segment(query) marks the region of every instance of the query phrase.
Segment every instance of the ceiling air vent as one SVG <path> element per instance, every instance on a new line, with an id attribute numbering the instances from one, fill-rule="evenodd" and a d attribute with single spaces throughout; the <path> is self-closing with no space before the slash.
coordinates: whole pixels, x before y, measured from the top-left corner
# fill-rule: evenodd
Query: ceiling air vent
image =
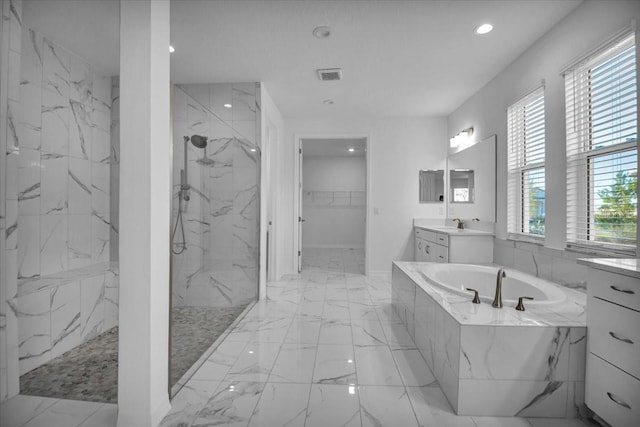
<path id="1" fill-rule="evenodd" d="M 337 68 L 332 68 L 334 69 L 318 69 L 317 72 L 319 79 L 323 81 L 332 81 L 341 80 L 342 78 L 342 73 L 341 69 Z"/>

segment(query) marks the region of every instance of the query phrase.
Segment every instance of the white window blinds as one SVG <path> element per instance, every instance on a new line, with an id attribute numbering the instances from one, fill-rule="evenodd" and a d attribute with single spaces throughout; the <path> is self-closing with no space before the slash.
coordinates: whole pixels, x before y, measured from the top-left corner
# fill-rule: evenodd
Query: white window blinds
<path id="1" fill-rule="evenodd" d="M 636 245 L 637 199 L 637 105 L 635 35 L 628 34 L 612 45 L 594 54 L 565 74 L 567 175 L 567 241 L 569 245 L 594 246 L 615 250 L 633 250 Z"/>
<path id="2" fill-rule="evenodd" d="M 545 130 L 544 87 L 540 87 L 510 106 L 507 111 L 508 133 L 508 233 L 535 235 L 544 236 L 545 210 Z"/>

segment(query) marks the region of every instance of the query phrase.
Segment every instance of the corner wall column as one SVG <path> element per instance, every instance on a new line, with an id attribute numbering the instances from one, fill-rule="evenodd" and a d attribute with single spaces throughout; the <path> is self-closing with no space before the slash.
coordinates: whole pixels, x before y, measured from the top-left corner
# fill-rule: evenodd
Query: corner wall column
<path id="1" fill-rule="evenodd" d="M 170 64 L 169 55 L 170 5 L 168 0 L 120 0 L 120 146 L 121 152 L 120 175 L 120 228 L 119 257 L 120 278 L 119 321 L 118 427 L 156 427 L 170 408 L 168 392 L 169 253 L 171 150 L 170 115 Z"/>

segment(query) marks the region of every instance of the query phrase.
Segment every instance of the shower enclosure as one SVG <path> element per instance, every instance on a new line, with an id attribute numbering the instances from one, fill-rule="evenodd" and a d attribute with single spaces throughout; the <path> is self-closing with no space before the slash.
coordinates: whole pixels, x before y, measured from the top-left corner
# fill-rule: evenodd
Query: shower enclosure
<path id="1" fill-rule="evenodd" d="M 172 239 L 171 334 L 170 386 L 174 394 L 203 360 L 203 356 L 245 308 L 258 298 L 259 257 L 260 89 L 258 82 L 240 84 L 178 85 L 173 88 L 173 181 L 171 233 Z"/>

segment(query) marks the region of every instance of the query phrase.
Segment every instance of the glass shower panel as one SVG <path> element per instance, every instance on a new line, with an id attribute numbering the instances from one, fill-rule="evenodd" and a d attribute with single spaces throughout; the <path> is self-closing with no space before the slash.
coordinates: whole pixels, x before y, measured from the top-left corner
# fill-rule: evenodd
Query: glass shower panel
<path id="1" fill-rule="evenodd" d="M 215 342 L 258 295 L 259 261 L 259 188 L 260 166 L 259 131 L 260 127 L 259 84 L 253 83 L 238 84 L 180 85 L 173 88 L 173 183 L 172 208 L 171 379 L 172 395 L 176 392 L 205 358 Z M 222 104 L 233 104 L 232 108 L 226 109 Z"/>

